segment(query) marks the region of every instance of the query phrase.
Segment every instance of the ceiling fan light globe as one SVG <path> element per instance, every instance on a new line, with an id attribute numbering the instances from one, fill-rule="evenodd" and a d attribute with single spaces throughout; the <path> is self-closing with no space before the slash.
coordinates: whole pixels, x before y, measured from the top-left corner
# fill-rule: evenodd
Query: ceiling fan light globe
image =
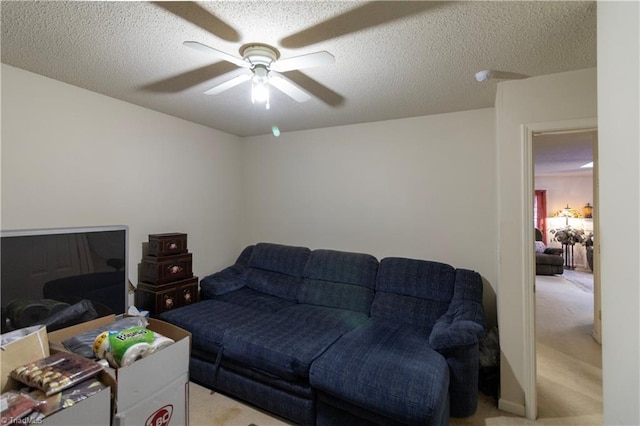
<path id="1" fill-rule="evenodd" d="M 252 102 L 265 103 L 265 101 L 268 105 L 269 97 L 269 87 L 268 83 L 256 83 L 255 80 L 252 84 Z"/>

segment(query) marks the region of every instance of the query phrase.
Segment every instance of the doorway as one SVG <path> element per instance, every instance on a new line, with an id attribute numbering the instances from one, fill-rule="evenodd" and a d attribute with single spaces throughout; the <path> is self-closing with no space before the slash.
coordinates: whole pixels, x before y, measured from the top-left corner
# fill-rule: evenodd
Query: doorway
<path id="1" fill-rule="evenodd" d="M 600 345 L 599 306 L 594 288 L 598 270 L 594 266 L 592 244 L 598 234 L 593 229 L 598 216 L 592 212 L 597 204 L 597 132 L 593 130 L 556 132 L 534 132 L 533 139 L 534 226 L 544 233 L 543 243 L 536 242 L 535 302 L 536 330 L 535 340 L 536 354 L 536 386 L 539 418 L 567 418 L 577 416 L 602 414 L 602 353 Z M 549 270 L 548 261 L 559 262 L 563 257 L 561 265 Z M 547 254 L 538 255 L 543 246 L 548 247 Z M 585 408 L 575 401 L 588 401 Z"/>
<path id="2" fill-rule="evenodd" d="M 536 283 L 534 245 L 534 189 L 535 185 L 534 166 L 534 138 L 538 135 L 559 135 L 575 133 L 591 133 L 593 138 L 594 153 L 593 186 L 593 201 L 589 204 L 594 207 L 593 227 L 594 235 L 598 233 L 597 216 L 598 195 L 597 160 L 597 135 L 596 130 L 597 120 L 593 118 L 558 122 L 526 124 L 522 126 L 525 158 L 523 174 L 524 193 L 529 195 L 525 198 L 524 222 L 526 229 L 522 229 L 525 237 L 525 251 L 529 254 L 525 257 L 532 260 L 525 262 L 525 307 L 524 311 L 525 325 L 525 361 L 526 375 L 524 384 L 525 402 L 525 414 L 527 418 L 534 419 L 538 417 L 537 371 L 536 322 L 536 298 L 535 287 Z M 595 275 L 593 297 L 595 301 L 594 310 L 600 308 L 600 294 L 598 274 L 598 254 L 596 254 L 594 269 Z M 600 315 L 594 315 L 593 328 L 593 335 L 599 337 L 600 329 Z M 596 240 L 594 253 L 598 252 L 598 244 Z M 548 208 L 553 209 L 554 205 Z"/>

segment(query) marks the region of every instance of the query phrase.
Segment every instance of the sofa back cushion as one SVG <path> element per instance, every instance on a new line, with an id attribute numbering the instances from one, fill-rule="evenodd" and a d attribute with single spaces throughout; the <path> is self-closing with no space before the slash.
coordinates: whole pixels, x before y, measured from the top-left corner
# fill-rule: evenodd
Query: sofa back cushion
<path id="1" fill-rule="evenodd" d="M 378 262 L 376 258 L 370 255 L 366 254 L 329 250 L 313 250 L 303 273 L 304 281 L 298 299 L 299 303 L 343 309 L 369 314 L 374 291 L 378 266 Z"/>
<path id="2" fill-rule="evenodd" d="M 235 263 L 238 267 L 243 267 L 243 268 L 247 266 L 252 254 L 255 247 L 255 245 L 250 245 L 246 247 L 245 247 L 237 259 Z"/>
<path id="3" fill-rule="evenodd" d="M 399 321 L 414 325 L 431 329 L 437 319 L 447 311 L 453 296 L 456 271 L 452 266 L 437 262 L 392 257 L 383 259 L 379 264 L 376 286 L 376 291 L 371 311 L 371 316 Z"/>
<path id="4" fill-rule="evenodd" d="M 302 282 L 302 275 L 310 253 L 309 248 L 267 243 L 259 243 L 254 247 L 248 262 L 248 270 L 246 280 L 247 287 L 268 294 L 296 302 Z"/>

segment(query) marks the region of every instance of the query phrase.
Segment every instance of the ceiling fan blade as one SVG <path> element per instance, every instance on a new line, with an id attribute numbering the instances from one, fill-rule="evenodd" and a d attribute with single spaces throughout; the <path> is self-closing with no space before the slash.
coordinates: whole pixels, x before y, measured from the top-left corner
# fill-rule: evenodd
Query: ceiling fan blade
<path id="1" fill-rule="evenodd" d="M 278 60 L 272 65 L 272 69 L 279 72 L 283 72 L 325 65 L 329 65 L 335 63 L 335 59 L 333 55 L 325 51 L 317 52 Z"/>
<path id="2" fill-rule="evenodd" d="M 172 1 L 154 1 L 153 4 L 195 25 L 224 40 L 232 42 L 236 42 L 240 41 L 240 34 L 232 27 L 199 5 L 194 2 Z"/>
<path id="3" fill-rule="evenodd" d="M 372 1 L 349 11 L 286 37 L 279 42 L 281 46 L 287 48 L 299 48 L 377 26 L 399 19 L 420 13 L 433 8 L 444 6 L 447 2 L 423 1 Z"/>
<path id="4" fill-rule="evenodd" d="M 140 90 L 153 92 L 166 93 L 176 93 L 182 91 L 206 81 L 214 79 L 234 70 L 239 70 L 236 66 L 227 62 L 222 61 L 211 64 L 189 71 L 182 73 L 157 81 L 141 86 Z"/>
<path id="5" fill-rule="evenodd" d="M 302 72 L 297 70 L 295 71 L 286 72 L 286 77 L 295 84 L 314 97 L 332 107 L 338 107 L 344 104 L 345 100 L 343 96 L 311 78 Z"/>
<path id="6" fill-rule="evenodd" d="M 195 41 L 185 41 L 183 44 L 188 47 L 206 53 L 211 54 L 219 59 L 221 59 L 234 64 L 241 67 L 249 68 L 251 64 L 241 58 L 231 55 L 227 53 L 214 48 Z"/>
<path id="7" fill-rule="evenodd" d="M 308 94 L 292 82 L 283 76 L 276 74 L 271 73 L 269 83 L 273 86 L 281 91 L 293 99 L 298 102 L 305 102 L 310 99 L 310 95 Z"/>
<path id="8" fill-rule="evenodd" d="M 231 79 L 227 81 L 213 87 L 205 91 L 204 94 L 209 95 L 215 95 L 232 88 L 242 83 L 251 79 L 251 74 L 242 74 Z"/>

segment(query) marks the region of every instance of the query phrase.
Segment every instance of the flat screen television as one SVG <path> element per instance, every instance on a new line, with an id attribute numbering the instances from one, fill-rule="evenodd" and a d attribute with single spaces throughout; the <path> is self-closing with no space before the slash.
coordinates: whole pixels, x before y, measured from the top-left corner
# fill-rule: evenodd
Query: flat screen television
<path id="1" fill-rule="evenodd" d="M 0 263 L 2 322 L 3 332 L 47 321 L 45 317 L 52 316 L 71 306 L 85 305 L 89 301 L 97 316 L 125 313 L 128 307 L 128 228 L 124 226 L 46 229 L 1 231 Z"/>

